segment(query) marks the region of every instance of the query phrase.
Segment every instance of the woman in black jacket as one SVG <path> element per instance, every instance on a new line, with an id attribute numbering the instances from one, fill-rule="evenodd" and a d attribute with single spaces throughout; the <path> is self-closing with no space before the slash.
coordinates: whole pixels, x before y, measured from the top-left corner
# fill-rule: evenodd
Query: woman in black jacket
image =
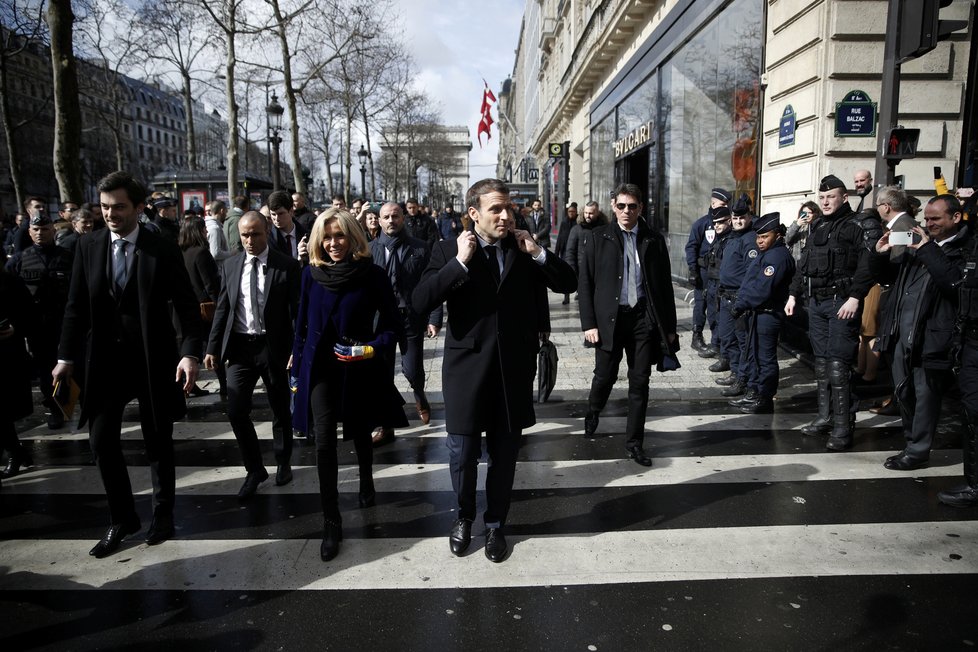
<path id="1" fill-rule="evenodd" d="M 204 219 L 197 215 L 186 219 L 182 222 L 177 242 L 183 252 L 184 260 L 194 292 L 202 306 L 201 315 L 208 330 L 213 317 L 214 306 L 220 292 L 221 282 L 217 265 L 210 252 Z M 216 368 L 222 399 L 226 398 L 226 377 L 223 365 L 218 364 Z M 190 392 L 190 396 L 204 396 L 210 392 L 196 385 Z"/>

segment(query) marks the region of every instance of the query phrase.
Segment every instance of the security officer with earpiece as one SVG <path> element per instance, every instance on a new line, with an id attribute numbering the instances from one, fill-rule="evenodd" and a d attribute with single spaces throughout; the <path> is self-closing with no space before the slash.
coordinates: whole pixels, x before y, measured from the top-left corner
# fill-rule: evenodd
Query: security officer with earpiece
<path id="1" fill-rule="evenodd" d="M 818 416 L 813 422 L 803 427 L 802 432 L 807 435 L 831 434 L 825 447 L 832 452 L 851 449 L 855 418 L 855 402 L 851 394 L 850 375 L 857 353 L 861 319 L 861 303 L 874 282 L 868 268 L 868 251 L 865 246 L 863 228 L 853 219 L 845 184 L 833 174 L 822 178 L 819 187 L 819 201 L 823 216 L 811 224 L 806 246 L 791 286 L 791 293 L 785 305 L 785 315 L 792 316 L 800 299 L 808 296 L 809 335 L 813 350 L 818 403 Z"/>
<path id="2" fill-rule="evenodd" d="M 779 369 L 777 357 L 778 340 L 785 317 L 783 307 L 789 295 L 789 289 L 795 270 L 795 262 L 784 240 L 785 228 L 780 219 L 780 213 L 775 212 L 764 215 L 756 221 L 755 229 L 758 254 L 747 270 L 731 313 L 735 319 L 744 316 L 747 320 L 745 353 L 741 365 L 747 370 L 747 393 L 740 399 L 731 400 L 730 404 L 743 413 L 772 413 L 779 380 Z"/>
<path id="3" fill-rule="evenodd" d="M 721 356 L 728 361 L 730 374 L 715 381 L 718 385 L 726 386 L 721 395 L 729 397 L 739 396 L 745 393 L 747 382 L 746 370 L 743 366 L 747 335 L 744 321 L 735 319 L 731 313 L 747 269 L 758 255 L 755 232 L 751 227 L 751 200 L 745 193 L 737 201 L 732 210 L 732 232 L 729 240 L 725 245 L 720 267 L 719 288 L 720 302 L 719 321 Z"/>

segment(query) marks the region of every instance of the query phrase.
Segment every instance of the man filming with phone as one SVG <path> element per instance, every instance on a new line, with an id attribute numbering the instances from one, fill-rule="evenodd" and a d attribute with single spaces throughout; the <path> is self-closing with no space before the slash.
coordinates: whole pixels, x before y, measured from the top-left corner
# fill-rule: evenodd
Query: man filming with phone
<path id="1" fill-rule="evenodd" d="M 908 197 L 904 191 L 897 186 L 885 186 L 878 191 L 875 205 L 884 226 L 884 231 L 890 233 L 909 232 L 918 224 L 910 212 L 910 205 Z M 903 256 L 910 239 L 903 239 L 899 236 L 890 235 L 892 239 L 888 239 L 890 260 L 898 263 L 901 256 Z"/>

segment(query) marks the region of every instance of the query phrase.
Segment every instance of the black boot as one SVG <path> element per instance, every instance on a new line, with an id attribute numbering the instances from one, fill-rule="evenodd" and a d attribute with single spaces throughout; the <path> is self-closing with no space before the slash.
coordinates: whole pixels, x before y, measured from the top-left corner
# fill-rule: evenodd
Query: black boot
<path id="1" fill-rule="evenodd" d="M 704 348 L 698 351 L 697 355 L 702 358 L 715 358 L 719 356 L 719 348 L 715 345 L 711 344 L 707 344 Z"/>
<path id="2" fill-rule="evenodd" d="M 343 539 L 341 524 L 330 520 L 324 520 L 324 537 L 321 546 L 321 559 L 325 562 L 335 558 L 339 551 L 340 543 Z"/>
<path id="3" fill-rule="evenodd" d="M 978 412 L 965 409 L 965 418 L 966 432 L 963 438 L 963 460 L 965 484 L 938 493 L 938 500 L 944 504 L 956 507 L 970 507 L 978 505 Z"/>
<path id="4" fill-rule="evenodd" d="M 736 375 L 731 372 L 728 375 L 715 379 L 715 384 L 726 387 L 734 385 L 736 383 L 737 379 Z"/>
<path id="5" fill-rule="evenodd" d="M 721 395 L 725 397 L 730 397 L 739 396 L 745 393 L 746 389 L 746 383 L 742 378 L 737 378 L 733 383 L 722 390 Z"/>
<path id="6" fill-rule="evenodd" d="M 746 414 L 771 414 L 774 412 L 773 397 L 765 397 L 758 395 L 756 400 L 754 402 L 746 404 L 740 407 L 740 412 Z"/>
<path id="7" fill-rule="evenodd" d="M 0 473 L 0 477 L 5 478 L 10 478 L 14 477 L 20 473 L 22 467 L 28 467 L 33 465 L 33 461 L 31 455 L 24 450 L 22 445 L 20 452 L 11 452 L 5 467 Z"/>
<path id="8" fill-rule="evenodd" d="M 813 436 L 828 434 L 831 430 L 832 420 L 831 414 L 832 398 L 828 374 L 828 360 L 824 358 L 815 358 L 814 367 L 816 383 L 818 410 L 818 415 L 811 423 L 801 427 L 801 432 L 806 435 Z"/>
<path id="9" fill-rule="evenodd" d="M 839 360 L 829 360 L 828 365 L 828 372 L 832 398 L 832 426 L 830 436 L 825 448 L 831 451 L 842 451 L 851 448 L 853 443 L 854 415 L 851 411 L 852 399 L 850 381 L 851 369 L 847 363 Z"/>
<path id="10" fill-rule="evenodd" d="M 707 346 L 704 340 L 703 336 L 702 331 L 694 331 L 692 337 L 691 343 L 690 345 L 693 350 L 698 351 L 704 350 Z"/>
<path id="11" fill-rule="evenodd" d="M 750 387 L 742 397 L 729 400 L 728 405 L 735 407 L 740 407 L 755 402 L 758 398 L 758 394 L 757 390 Z"/>
<path id="12" fill-rule="evenodd" d="M 725 358 L 721 357 L 709 367 L 709 371 L 716 373 L 726 372 L 730 370 L 729 360 Z"/>

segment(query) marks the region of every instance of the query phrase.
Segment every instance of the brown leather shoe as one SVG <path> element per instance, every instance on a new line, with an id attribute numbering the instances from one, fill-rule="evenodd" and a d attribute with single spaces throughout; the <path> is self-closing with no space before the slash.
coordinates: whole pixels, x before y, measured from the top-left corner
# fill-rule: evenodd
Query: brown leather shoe
<path id="1" fill-rule="evenodd" d="M 418 415 L 421 421 L 424 425 L 428 425 L 430 422 L 430 406 L 419 401 L 420 402 L 416 402 L 416 407 Z"/>
<path id="2" fill-rule="evenodd" d="M 895 416 L 900 414 L 899 406 L 892 396 L 877 406 L 872 407 L 869 411 L 872 413 L 885 416 Z"/>
<path id="3" fill-rule="evenodd" d="M 393 428 L 379 427 L 372 433 L 372 445 L 375 447 L 383 446 L 393 442 L 394 438 L 394 432 Z"/>

